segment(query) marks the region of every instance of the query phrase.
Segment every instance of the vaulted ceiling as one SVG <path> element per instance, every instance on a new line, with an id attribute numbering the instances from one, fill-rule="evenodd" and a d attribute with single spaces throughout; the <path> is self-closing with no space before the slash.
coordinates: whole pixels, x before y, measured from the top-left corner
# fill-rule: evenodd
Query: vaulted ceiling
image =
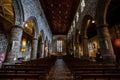
<path id="1" fill-rule="evenodd" d="M 52 32 L 52 34 L 67 34 L 72 22 L 78 6 L 80 1 L 81 0 L 40 0 L 43 10 L 47 19 L 47 20 Z"/>

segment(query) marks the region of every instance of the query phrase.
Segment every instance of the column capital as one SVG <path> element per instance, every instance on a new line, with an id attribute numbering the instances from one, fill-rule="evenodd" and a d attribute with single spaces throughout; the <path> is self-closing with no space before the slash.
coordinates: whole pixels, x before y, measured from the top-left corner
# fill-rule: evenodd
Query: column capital
<path id="1" fill-rule="evenodd" d="M 23 30 L 24 30 L 24 28 L 20 26 L 16 25 L 13 25 L 13 28 L 19 28 Z"/>
<path id="2" fill-rule="evenodd" d="M 37 38 L 33 38 L 32 40 L 39 40 Z"/>

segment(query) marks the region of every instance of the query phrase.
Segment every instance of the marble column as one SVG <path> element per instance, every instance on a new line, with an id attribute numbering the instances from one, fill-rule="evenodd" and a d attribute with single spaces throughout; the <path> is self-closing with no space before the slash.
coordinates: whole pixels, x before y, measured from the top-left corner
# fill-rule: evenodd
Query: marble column
<path id="1" fill-rule="evenodd" d="M 83 50 L 83 59 L 85 60 L 89 60 L 89 56 L 88 47 L 88 37 L 86 35 L 82 35 L 82 38 L 83 42 L 82 40 Z"/>
<path id="2" fill-rule="evenodd" d="M 38 39 L 34 38 L 32 41 L 32 47 L 31 56 L 31 60 L 37 59 L 37 49 L 38 43 Z"/>
<path id="3" fill-rule="evenodd" d="M 11 31 L 11 35 L 10 46 L 10 52 L 8 53 L 7 54 L 6 58 L 5 63 L 13 63 L 17 62 L 18 57 L 20 54 L 21 38 L 22 38 L 23 28 L 19 26 L 14 26 Z"/>
<path id="4" fill-rule="evenodd" d="M 113 49 L 110 35 L 108 29 L 108 25 L 106 24 L 101 24 L 103 25 L 98 25 L 97 27 L 97 31 L 100 45 L 100 50 L 103 57 L 104 62 L 115 62 L 115 57 Z"/>

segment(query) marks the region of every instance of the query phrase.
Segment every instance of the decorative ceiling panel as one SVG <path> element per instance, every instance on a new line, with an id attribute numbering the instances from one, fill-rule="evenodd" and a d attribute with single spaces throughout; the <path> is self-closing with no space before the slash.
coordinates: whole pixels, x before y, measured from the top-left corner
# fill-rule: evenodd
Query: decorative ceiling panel
<path id="1" fill-rule="evenodd" d="M 67 34 L 72 22 L 78 6 L 80 1 L 81 0 L 40 0 L 42 7 L 46 17 L 51 30 L 53 34 Z"/>

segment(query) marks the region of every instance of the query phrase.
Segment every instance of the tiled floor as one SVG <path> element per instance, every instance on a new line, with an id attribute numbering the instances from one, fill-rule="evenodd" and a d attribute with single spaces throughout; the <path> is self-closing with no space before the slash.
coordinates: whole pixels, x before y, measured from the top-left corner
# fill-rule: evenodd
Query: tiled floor
<path id="1" fill-rule="evenodd" d="M 57 60 L 55 64 L 52 68 L 49 74 L 48 79 L 49 80 L 73 80 L 72 77 L 72 75 L 64 62 L 62 58 L 61 59 L 57 59 Z"/>

